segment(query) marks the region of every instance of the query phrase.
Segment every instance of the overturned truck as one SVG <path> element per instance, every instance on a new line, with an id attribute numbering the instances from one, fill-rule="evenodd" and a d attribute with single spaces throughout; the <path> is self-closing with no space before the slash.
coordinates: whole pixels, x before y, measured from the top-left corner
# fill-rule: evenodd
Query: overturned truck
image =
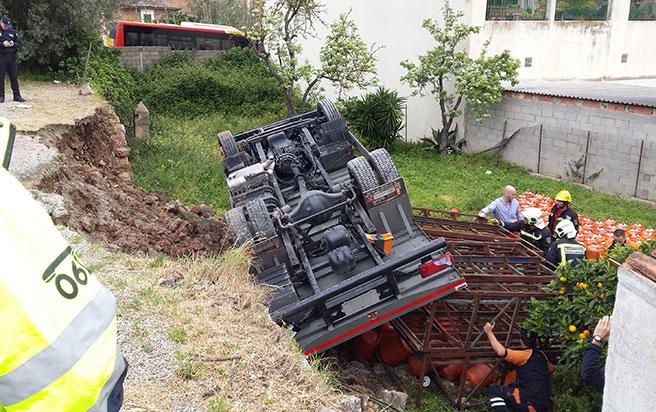
<path id="1" fill-rule="evenodd" d="M 256 259 L 251 270 L 255 280 L 274 287 L 268 306 L 273 320 L 292 328 L 297 342 L 305 354 L 318 353 L 466 286 L 465 280 L 456 270 L 444 239 L 430 240 L 414 223 L 411 207 L 405 185 L 388 152 L 383 149 L 369 151 L 348 131 L 346 123 L 332 102 L 325 100 L 318 103 L 316 110 L 235 135 L 228 131 L 220 132 L 218 136 L 232 209 L 224 214 L 237 246 L 251 241 Z M 361 156 L 355 157 L 356 148 Z"/>

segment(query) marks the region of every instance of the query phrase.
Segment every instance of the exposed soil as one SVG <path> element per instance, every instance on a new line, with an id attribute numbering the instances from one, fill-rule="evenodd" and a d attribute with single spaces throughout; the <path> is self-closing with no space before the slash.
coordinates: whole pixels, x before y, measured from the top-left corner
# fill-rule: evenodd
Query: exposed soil
<path id="1" fill-rule="evenodd" d="M 173 256 L 222 251 L 228 245 L 224 223 L 212 208 L 207 206 L 187 206 L 161 195 L 147 192 L 133 185 L 124 128 L 110 108 L 100 107 L 92 115 L 76 121 L 74 126 L 46 126 L 37 133 L 59 150 L 62 161 L 58 169 L 44 177 L 36 187 L 43 191 L 63 195 L 69 214 L 65 221 L 60 222 L 77 231 L 88 233 L 91 237 L 105 242 L 112 248 L 127 252 L 162 253 Z"/>
<path id="2" fill-rule="evenodd" d="M 34 132 L 49 124 L 73 124 L 75 120 L 92 114 L 95 108 L 105 104 L 100 96 L 95 94 L 82 96 L 79 92 L 79 87 L 73 84 L 38 81 L 19 81 L 22 97 L 26 98 L 26 103 L 22 104 L 13 102 L 11 89 L 7 83 L 5 87 L 5 103 L 0 104 L 0 117 L 8 118 L 17 128 L 19 132 Z"/>

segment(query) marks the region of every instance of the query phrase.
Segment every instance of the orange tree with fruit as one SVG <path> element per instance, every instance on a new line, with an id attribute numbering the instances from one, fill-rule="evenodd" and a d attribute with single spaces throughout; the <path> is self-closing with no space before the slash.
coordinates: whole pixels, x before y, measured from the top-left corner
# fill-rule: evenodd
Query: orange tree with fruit
<path id="1" fill-rule="evenodd" d="M 580 365 L 583 349 L 590 343 L 592 331 L 601 317 L 612 313 L 617 285 L 617 269 L 610 260 L 622 264 L 632 252 L 639 251 L 647 254 L 656 249 L 656 240 L 650 240 L 636 247 L 628 246 L 614 249 L 607 258 L 596 260 L 584 260 L 575 267 L 562 266 L 557 269 L 557 278 L 552 281 L 548 287 L 555 294 L 552 298 L 541 300 L 531 299 L 528 316 L 523 325 L 529 330 L 537 333 L 542 337 L 564 342 L 565 348 L 559 363 L 566 365 Z"/>

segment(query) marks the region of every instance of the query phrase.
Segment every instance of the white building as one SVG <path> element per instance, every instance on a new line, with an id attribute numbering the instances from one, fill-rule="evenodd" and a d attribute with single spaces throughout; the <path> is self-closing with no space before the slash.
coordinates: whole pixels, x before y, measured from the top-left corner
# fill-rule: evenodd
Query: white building
<path id="1" fill-rule="evenodd" d="M 589 8 L 574 10 L 568 7 L 568 0 L 489 0 L 490 4 L 485 0 L 453 0 L 450 5 L 464 12 L 463 22 L 481 27 L 481 33 L 472 37 L 467 49 L 472 57 L 478 55 L 485 41 L 490 40 L 489 52 L 495 54 L 507 48 L 521 63 L 519 80 L 537 79 L 544 80 L 589 79 L 599 80 L 656 77 L 656 50 L 650 42 L 656 37 L 656 0 L 590 0 L 586 4 Z M 439 109 L 432 97 L 410 96 L 411 90 L 399 81 L 405 71 L 398 62 L 406 59 L 416 61 L 418 56 L 433 46 L 432 38 L 420 25 L 425 18 L 441 19 L 442 0 L 331 0 L 326 2 L 327 22 L 333 21 L 339 14 L 351 10 L 351 16 L 356 22 L 365 41 L 384 47 L 378 53 L 378 76 L 381 84 L 408 97 L 407 108 L 408 138 L 413 139 L 430 134 L 431 128 L 440 128 Z M 328 29 L 322 27 L 316 38 L 307 40 L 303 44 L 305 57 L 314 62 L 318 61 L 319 50 Z M 593 20 L 573 20 L 578 18 L 597 19 Z M 537 20 L 520 20 L 524 18 L 533 18 Z M 363 91 L 353 91 L 357 95 Z"/>

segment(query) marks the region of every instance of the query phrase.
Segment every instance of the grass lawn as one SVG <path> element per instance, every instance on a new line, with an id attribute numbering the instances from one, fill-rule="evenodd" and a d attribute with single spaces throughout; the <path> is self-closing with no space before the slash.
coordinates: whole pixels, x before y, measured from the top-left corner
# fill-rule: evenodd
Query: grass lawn
<path id="1" fill-rule="evenodd" d="M 579 212 L 596 219 L 610 218 L 628 223 L 639 222 L 647 226 L 656 227 L 656 208 L 647 204 L 587 189 L 572 183 L 533 176 L 524 168 L 502 160 L 498 157 L 466 154 L 444 156 L 424 149 L 418 145 L 402 144 L 393 152 L 395 163 L 406 180 L 413 206 L 446 209 L 454 207 L 467 212 L 476 212 L 493 199 L 501 195 L 503 186 L 511 184 L 517 187 L 518 192 L 531 191 L 554 196 L 560 189 L 567 189 L 572 193 L 574 206 Z M 225 129 L 236 133 L 277 120 L 275 115 L 250 118 L 235 116 L 213 115 L 191 119 L 179 119 L 162 116 L 154 116 L 151 138 L 147 143 L 132 141 L 131 159 L 136 183 L 148 190 L 166 194 L 187 203 L 205 203 L 224 211 L 229 205 L 215 134 Z M 484 174 L 489 169 L 492 174 Z"/>
<path id="2" fill-rule="evenodd" d="M 621 197 L 587 189 L 575 184 L 531 175 L 526 169 L 493 156 L 461 154 L 444 156 L 415 145 L 404 144 L 399 146 L 392 155 L 401 174 L 405 178 L 413 206 L 443 209 L 457 208 L 464 212 L 477 212 L 495 198 L 501 196 L 503 186 L 510 184 L 514 185 L 520 193 L 526 191 L 554 196 L 559 190 L 568 189 L 573 197 L 573 206 L 578 212 L 595 219 L 605 219 L 610 218 L 628 223 L 639 222 L 647 226 L 656 227 L 656 207 L 641 202 L 628 200 Z M 489 169 L 492 174 L 484 174 Z"/>

